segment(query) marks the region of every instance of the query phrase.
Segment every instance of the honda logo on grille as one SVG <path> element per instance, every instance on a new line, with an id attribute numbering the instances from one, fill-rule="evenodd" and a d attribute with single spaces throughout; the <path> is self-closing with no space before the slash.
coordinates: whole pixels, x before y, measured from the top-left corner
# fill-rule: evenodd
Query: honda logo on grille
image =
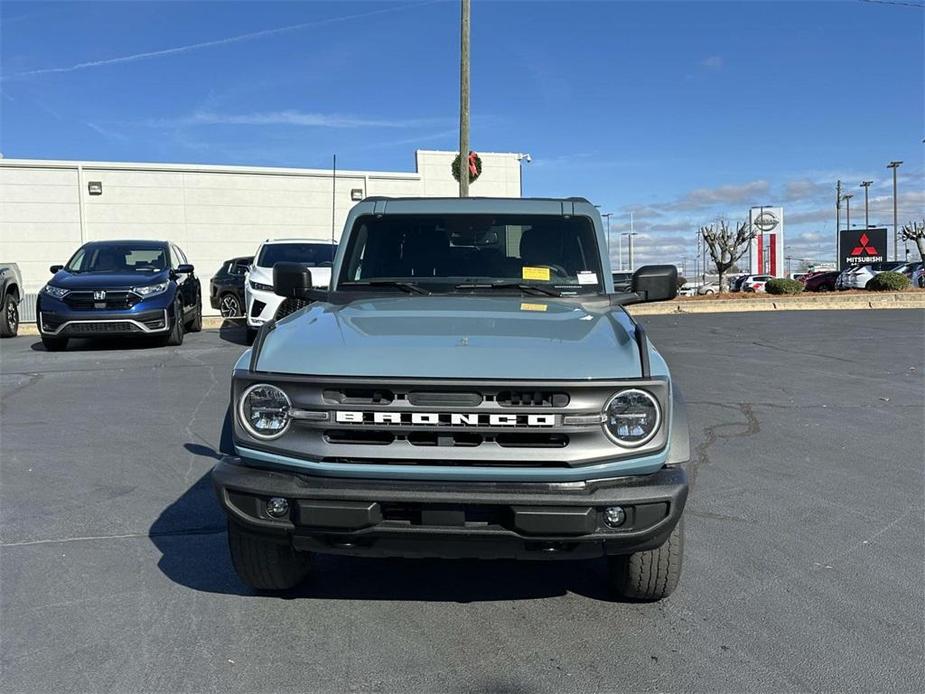
<path id="1" fill-rule="evenodd" d="M 106 292 L 102 290 L 95 290 L 93 293 L 93 299 L 97 301 L 101 301 L 105 300 L 106 296 Z"/>
<path id="2" fill-rule="evenodd" d="M 507 427 L 553 427 L 556 423 L 556 414 L 500 414 L 454 413 L 402 412 L 393 412 L 335 411 L 335 422 L 344 424 L 408 425 L 412 426 Z"/>

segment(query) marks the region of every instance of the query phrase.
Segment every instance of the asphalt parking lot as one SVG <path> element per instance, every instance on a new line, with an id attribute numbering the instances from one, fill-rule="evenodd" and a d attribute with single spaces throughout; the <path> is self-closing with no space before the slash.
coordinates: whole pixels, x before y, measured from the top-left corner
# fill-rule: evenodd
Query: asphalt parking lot
<path id="1" fill-rule="evenodd" d="M 642 319 L 651 338 L 666 357 L 689 402 L 695 460 L 687 520 L 685 572 L 677 593 L 661 604 L 613 603 L 604 590 L 604 562 L 562 563 L 382 560 L 321 557 L 313 580 L 284 598 L 255 595 L 238 580 L 230 565 L 223 519 L 208 482 L 228 395 L 230 368 L 243 349 L 234 330 L 188 335 L 181 348 L 78 344 L 64 353 L 46 353 L 35 336 L 0 342 L 2 554 L 0 558 L 3 691 L 506 691 L 921 691 L 925 657 L 923 424 L 925 313 L 920 310 L 650 316 Z"/>

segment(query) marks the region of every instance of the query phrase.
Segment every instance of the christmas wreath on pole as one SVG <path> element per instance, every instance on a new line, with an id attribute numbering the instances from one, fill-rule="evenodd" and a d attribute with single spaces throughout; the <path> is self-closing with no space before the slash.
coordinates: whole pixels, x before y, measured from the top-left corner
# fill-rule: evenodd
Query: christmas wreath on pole
<path id="1" fill-rule="evenodd" d="M 469 181 L 471 183 L 478 179 L 482 172 L 482 160 L 476 152 L 470 150 L 467 160 L 467 165 Z M 460 181 L 460 168 L 461 160 L 460 155 L 457 155 L 452 164 L 452 172 L 453 176 L 456 181 Z"/>

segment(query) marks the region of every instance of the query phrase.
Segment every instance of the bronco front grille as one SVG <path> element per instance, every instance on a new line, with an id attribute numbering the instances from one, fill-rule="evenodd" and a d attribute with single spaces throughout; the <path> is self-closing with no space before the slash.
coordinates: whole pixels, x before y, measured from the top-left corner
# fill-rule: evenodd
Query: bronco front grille
<path id="1" fill-rule="evenodd" d="M 621 450 L 603 431 L 601 415 L 604 406 L 617 390 L 630 387 L 647 388 L 664 404 L 669 400 L 666 380 L 580 381 L 544 383 L 506 382 L 495 383 L 477 380 L 346 378 L 269 374 L 240 370 L 235 372 L 234 388 L 236 401 L 252 383 L 270 382 L 284 389 L 291 400 L 294 416 L 287 432 L 270 443 L 253 441 L 239 424 L 235 435 L 247 445 L 293 457 L 330 462 L 356 462 L 398 465 L 536 467 L 570 467 L 606 461 L 622 456 L 637 456 L 666 445 L 668 412 L 663 433 L 641 448 Z"/>

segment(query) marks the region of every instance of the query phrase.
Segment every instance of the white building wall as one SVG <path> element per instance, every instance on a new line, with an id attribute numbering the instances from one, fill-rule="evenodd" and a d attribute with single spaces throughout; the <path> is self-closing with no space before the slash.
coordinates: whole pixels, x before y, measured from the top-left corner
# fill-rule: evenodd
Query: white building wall
<path id="1" fill-rule="evenodd" d="M 48 266 L 65 262 L 84 241 L 123 238 L 159 239 L 177 242 L 193 263 L 204 286 L 226 258 L 253 254 L 261 240 L 291 237 L 330 240 L 332 228 L 332 200 L 335 196 L 334 237 L 338 241 L 347 215 L 354 204 L 350 190 L 358 188 L 363 196 L 457 196 L 458 186 L 450 171 L 455 153 L 419 150 L 415 154 L 415 172 L 338 171 L 333 192 L 331 170 L 0 159 L 0 261 L 19 263 L 27 293 L 37 291 L 49 277 Z M 520 168 L 515 154 L 482 153 L 483 173 L 469 188 L 472 196 L 518 197 Z M 89 195 L 88 182 L 102 182 L 102 195 Z"/>

